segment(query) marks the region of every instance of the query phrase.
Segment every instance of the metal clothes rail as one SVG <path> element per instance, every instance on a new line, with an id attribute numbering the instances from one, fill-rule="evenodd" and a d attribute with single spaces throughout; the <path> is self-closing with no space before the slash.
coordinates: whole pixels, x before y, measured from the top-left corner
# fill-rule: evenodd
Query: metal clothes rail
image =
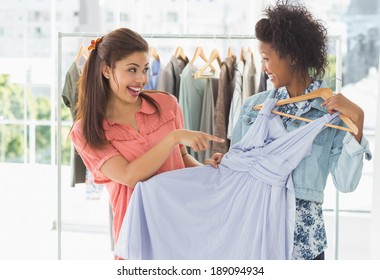
<path id="1" fill-rule="evenodd" d="M 57 75 L 58 75 L 57 86 L 56 105 L 57 115 L 56 136 L 57 134 L 56 150 L 57 172 L 57 224 L 56 222 L 58 243 L 57 257 L 60 261 L 62 255 L 62 187 L 61 159 L 62 137 L 61 133 L 62 129 L 61 95 L 62 89 L 62 42 L 63 38 L 92 38 L 103 36 L 103 33 L 95 32 L 72 32 L 70 33 L 58 32 Z M 234 34 L 139 34 L 146 39 L 153 39 L 157 38 L 162 39 L 196 39 L 241 40 L 253 40 L 257 38 L 249 34 L 232 35 Z M 342 39 L 340 35 L 328 36 L 329 40 L 336 40 L 337 43 L 336 48 L 336 91 L 340 92 L 341 88 L 342 74 Z M 335 259 L 338 259 L 339 224 L 339 192 L 336 191 L 335 224 Z"/>

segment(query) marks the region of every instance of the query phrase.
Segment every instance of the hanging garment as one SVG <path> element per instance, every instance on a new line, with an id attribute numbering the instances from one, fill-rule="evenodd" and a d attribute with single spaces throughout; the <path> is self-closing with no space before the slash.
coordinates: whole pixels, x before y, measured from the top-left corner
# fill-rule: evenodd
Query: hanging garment
<path id="1" fill-rule="evenodd" d="M 200 131 L 213 135 L 214 135 L 214 110 L 218 92 L 219 79 L 211 77 L 206 80 L 206 84 L 204 93 L 203 97 L 201 114 L 200 123 Z M 198 157 L 197 160 L 202 163 L 207 159 L 211 158 L 212 152 L 213 143 L 211 140 L 209 143 L 209 149 L 202 151 L 197 152 Z"/>
<path id="2" fill-rule="evenodd" d="M 237 62 L 237 66 L 235 70 L 235 87 L 234 89 L 230 107 L 228 124 L 227 133 L 227 139 L 231 139 L 234 128 L 239 118 L 242 105 L 243 105 L 242 93 L 243 87 L 243 79 L 244 63 L 241 59 Z"/>
<path id="3" fill-rule="evenodd" d="M 321 130 L 323 125 L 337 116 L 328 114 L 298 129 L 287 133 L 279 116 L 272 114 L 271 109 L 275 106 L 276 99 L 267 99 L 255 122 L 241 140 L 232 146 L 217 169 L 207 166 L 182 169 L 160 174 L 144 182 L 140 182 L 136 186 L 123 222 L 118 242 L 115 248 L 115 254 L 126 259 L 290 259 L 292 254 L 295 217 L 295 198 L 291 172 L 305 156 L 309 154 L 315 137 Z"/>
<path id="4" fill-rule="evenodd" d="M 218 142 L 214 142 L 212 152 L 215 153 L 219 152 L 224 154 L 228 151 L 230 144 L 230 139 L 227 138 L 227 134 L 229 118 L 229 113 L 232 99 L 235 87 L 235 77 L 236 61 L 236 57 L 234 54 L 232 57 L 228 57 L 224 60 L 220 70 L 220 74 L 217 100 L 216 100 L 214 120 L 215 124 L 215 135 L 226 140 L 222 143 Z"/>
<path id="5" fill-rule="evenodd" d="M 150 64 L 150 67 L 148 71 L 148 82 L 144 88 L 146 90 L 156 90 L 157 86 L 158 79 L 160 71 L 161 66 L 161 62 L 159 60 L 155 59 L 153 59 Z"/>
<path id="6" fill-rule="evenodd" d="M 75 107 L 77 102 L 78 96 L 78 92 L 77 83 L 79 79 L 80 75 L 77 64 L 74 61 L 66 74 L 65 81 L 61 96 L 64 103 L 70 110 L 73 119 L 74 121 L 76 116 Z M 71 184 L 70 182 L 71 187 L 75 187 L 75 184 L 81 183 L 85 183 L 86 179 L 86 168 L 81 157 L 73 146 L 71 146 L 71 165 L 70 163 L 71 169 Z"/>
<path id="7" fill-rule="evenodd" d="M 269 77 L 268 76 L 265 72 L 261 72 L 260 77 L 258 92 L 262 92 L 267 90 L 267 81 Z"/>
<path id="8" fill-rule="evenodd" d="M 170 93 L 177 97 L 177 101 L 179 97 L 180 87 L 180 82 L 181 78 L 180 75 L 185 67 L 189 63 L 188 59 L 184 60 L 180 58 L 176 58 L 175 56 L 172 56 L 168 64 L 164 66 L 162 70 L 158 73 L 158 79 L 156 87 L 156 90 Z"/>
<path id="9" fill-rule="evenodd" d="M 182 110 L 184 118 L 184 128 L 187 129 L 200 131 L 200 127 L 202 108 L 203 96 L 205 91 L 206 83 L 206 79 L 194 79 L 193 75 L 197 72 L 198 68 L 190 63 L 186 65 L 181 74 L 180 86 L 179 95 L 179 104 Z M 198 160 L 198 153 L 193 151 L 192 149 L 188 149 L 188 153 Z"/>
<path id="10" fill-rule="evenodd" d="M 256 84 L 255 80 L 256 72 L 256 68 L 254 62 L 253 53 L 249 52 L 246 58 L 245 64 L 243 72 L 243 87 L 242 94 L 243 102 L 250 96 L 254 95 L 256 92 Z"/>

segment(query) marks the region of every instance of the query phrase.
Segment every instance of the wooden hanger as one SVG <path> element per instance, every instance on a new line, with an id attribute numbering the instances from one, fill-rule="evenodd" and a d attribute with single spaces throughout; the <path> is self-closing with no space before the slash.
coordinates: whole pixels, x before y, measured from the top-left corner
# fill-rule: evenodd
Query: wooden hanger
<path id="1" fill-rule="evenodd" d="M 149 47 L 149 55 L 153 58 L 158 61 L 160 61 L 160 58 L 156 48 L 154 47 Z"/>
<path id="2" fill-rule="evenodd" d="M 245 50 L 243 46 L 241 49 L 240 56 L 240 60 L 244 62 L 245 64 Z"/>
<path id="3" fill-rule="evenodd" d="M 82 44 L 79 48 L 79 49 L 76 56 L 75 60 L 74 60 L 77 65 L 79 66 L 80 62 L 80 59 L 83 57 L 86 61 L 88 58 L 90 53 L 89 52 L 88 48 Z"/>
<path id="4" fill-rule="evenodd" d="M 286 99 L 280 100 L 276 102 L 276 106 L 279 106 L 306 100 L 317 98 L 321 98 L 326 100 L 335 94 L 333 92 L 330 88 L 320 88 L 304 95 L 294 97 Z M 348 131 L 354 133 L 356 136 L 358 133 L 358 129 L 351 119 L 346 116 L 342 114 L 338 115 L 347 126 L 348 128 L 336 125 L 326 124 L 326 126 L 332 127 L 338 129 Z M 289 114 L 284 113 L 273 110 L 272 109 L 272 113 L 292 118 L 301 120 L 307 122 L 312 122 L 313 120 L 308 119 Z M 263 104 L 260 104 L 253 107 L 254 110 L 258 110 L 262 108 Z"/>
<path id="5" fill-rule="evenodd" d="M 251 47 L 248 47 L 247 55 L 251 58 L 252 63 L 254 64 L 254 60 L 253 53 Z"/>
<path id="6" fill-rule="evenodd" d="M 176 48 L 175 56 L 176 58 L 180 58 L 184 61 L 187 61 L 187 57 L 184 52 L 183 47 L 180 46 Z"/>
<path id="7" fill-rule="evenodd" d="M 195 61 L 198 57 L 200 57 L 205 61 L 203 62 L 207 62 L 207 59 L 205 55 L 202 47 L 197 47 L 195 51 L 194 55 L 191 61 L 190 62 L 191 65 L 193 65 Z M 210 65 L 210 68 L 212 72 L 215 72 L 215 67 L 212 65 Z"/>
<path id="8" fill-rule="evenodd" d="M 206 78 L 210 76 L 210 75 L 205 74 L 204 72 L 209 66 L 211 69 L 211 65 L 215 59 L 218 61 L 219 68 L 220 67 L 222 66 L 222 62 L 218 51 L 217 49 L 214 49 L 211 53 L 209 58 L 204 66 L 197 71 L 194 75 L 195 80 L 196 79 L 201 78 Z"/>
<path id="9" fill-rule="evenodd" d="M 232 47 L 230 47 L 228 49 L 228 53 L 227 55 L 230 59 L 233 55 Z"/>

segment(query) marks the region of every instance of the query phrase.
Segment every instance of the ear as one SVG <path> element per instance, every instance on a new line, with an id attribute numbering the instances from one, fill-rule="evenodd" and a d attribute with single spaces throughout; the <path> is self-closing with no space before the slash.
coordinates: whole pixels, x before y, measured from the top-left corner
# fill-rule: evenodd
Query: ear
<path id="1" fill-rule="evenodd" d="M 103 76 L 107 79 L 109 79 L 111 75 L 111 71 L 110 67 L 105 64 L 103 64 L 102 67 L 102 72 Z"/>
<path id="2" fill-rule="evenodd" d="M 290 57 L 289 55 L 288 59 L 290 66 L 294 67 L 297 62 L 295 58 L 294 57 Z"/>

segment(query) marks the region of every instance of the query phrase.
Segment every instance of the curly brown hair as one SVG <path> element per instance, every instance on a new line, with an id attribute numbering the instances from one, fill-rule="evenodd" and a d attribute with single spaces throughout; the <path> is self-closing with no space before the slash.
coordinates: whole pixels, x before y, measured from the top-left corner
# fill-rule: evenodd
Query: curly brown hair
<path id="1" fill-rule="evenodd" d="M 259 20 L 255 27 L 255 34 L 257 39 L 265 43 L 269 43 L 276 51 L 280 58 L 288 58 L 294 63 L 293 68 L 295 72 L 307 73 L 314 78 L 322 78 L 325 73 L 325 68 L 328 66 L 327 55 L 328 48 L 327 43 L 327 30 L 320 20 L 314 18 L 312 14 L 302 4 L 288 4 L 288 1 L 277 1 L 276 5 L 267 7 L 265 11 L 266 18 Z"/>

